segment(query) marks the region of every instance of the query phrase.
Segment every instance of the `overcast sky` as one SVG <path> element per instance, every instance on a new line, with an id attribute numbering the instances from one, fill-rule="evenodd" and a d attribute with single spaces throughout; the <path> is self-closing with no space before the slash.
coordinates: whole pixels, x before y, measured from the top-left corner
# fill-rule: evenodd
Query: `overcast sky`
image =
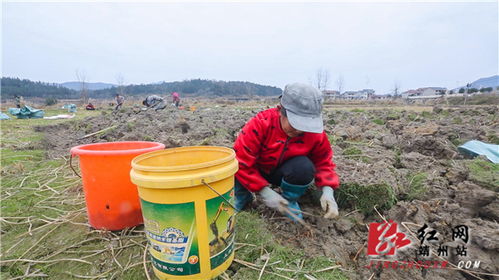
<path id="1" fill-rule="evenodd" d="M 290 82 L 312 82 L 319 68 L 328 69 L 330 77 L 329 89 L 337 89 L 337 77 L 343 76 L 345 91 L 372 87 L 379 94 L 389 93 L 397 81 L 403 90 L 427 86 L 442 86 L 450 88 L 498 73 L 498 3 L 494 1 L 486 3 L 208 3 L 24 3 L 2 2 L 2 76 L 17 77 L 48 82 L 74 81 L 77 68 L 85 73 L 89 81 L 116 83 L 116 78 L 121 72 L 126 84 L 146 83 L 200 78 L 206 79 L 247 81 L 281 87 Z"/>

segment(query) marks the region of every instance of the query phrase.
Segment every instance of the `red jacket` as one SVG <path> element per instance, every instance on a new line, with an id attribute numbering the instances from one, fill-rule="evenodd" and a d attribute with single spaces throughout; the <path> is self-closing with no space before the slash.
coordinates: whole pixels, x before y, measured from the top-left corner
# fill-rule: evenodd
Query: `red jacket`
<path id="1" fill-rule="evenodd" d="M 180 97 L 178 93 L 177 92 L 173 92 L 172 94 L 173 102 L 178 101 L 180 101 Z"/>
<path id="2" fill-rule="evenodd" d="M 282 130 L 280 123 L 280 115 L 279 108 L 272 108 L 259 113 L 254 117 L 243 127 L 234 144 L 234 149 L 236 153 L 236 157 L 239 162 L 239 170 L 235 175 L 239 182 L 247 189 L 253 192 L 259 191 L 269 184 L 260 173 L 261 171 L 268 175 L 274 169 L 290 158 L 298 156 L 307 156 L 314 163 L 316 170 L 315 179 L 315 183 L 317 187 L 330 186 L 334 189 L 337 189 L 339 185 L 339 176 L 334 172 L 335 166 L 332 160 L 333 152 L 327 136 L 325 132 L 319 133 L 308 133 L 306 132 L 299 136 L 291 138 Z"/>

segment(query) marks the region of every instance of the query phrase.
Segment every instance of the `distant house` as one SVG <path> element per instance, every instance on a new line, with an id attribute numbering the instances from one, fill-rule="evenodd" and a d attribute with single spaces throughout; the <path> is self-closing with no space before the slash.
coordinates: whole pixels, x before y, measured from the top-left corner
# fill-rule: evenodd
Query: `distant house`
<path id="1" fill-rule="evenodd" d="M 422 96 L 442 95 L 444 95 L 445 94 L 447 89 L 442 87 L 425 87 L 427 88 L 423 88 L 419 89 L 422 90 Z"/>
<path id="2" fill-rule="evenodd" d="M 417 90 L 409 90 L 401 93 L 402 97 L 402 98 L 406 98 L 410 97 L 422 95 L 420 94 L 423 93 Z"/>
<path id="3" fill-rule="evenodd" d="M 389 95 L 378 95 L 372 94 L 374 95 L 371 95 L 370 99 L 375 100 L 384 100 L 389 99 L 393 96 Z"/>
<path id="4" fill-rule="evenodd" d="M 341 95 L 339 91 L 331 90 L 323 90 L 322 93 L 323 93 L 325 98 L 331 98 L 335 99 L 336 98 L 340 98 Z"/>
<path id="5" fill-rule="evenodd" d="M 364 90 L 354 91 L 347 91 L 342 94 L 342 98 L 344 99 L 357 100 L 365 100 L 370 99 L 373 94 L 374 96 L 375 90 L 371 89 L 362 89 Z"/>
<path id="6" fill-rule="evenodd" d="M 421 88 L 409 90 L 402 93 L 402 98 L 426 97 L 443 95 L 446 93 L 447 89 L 443 87 L 424 87 L 426 88 Z"/>

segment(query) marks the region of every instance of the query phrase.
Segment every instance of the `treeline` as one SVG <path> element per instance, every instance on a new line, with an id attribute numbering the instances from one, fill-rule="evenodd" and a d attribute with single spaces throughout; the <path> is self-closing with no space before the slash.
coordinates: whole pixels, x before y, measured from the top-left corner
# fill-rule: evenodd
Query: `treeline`
<path id="1" fill-rule="evenodd" d="M 145 84 L 124 86 L 122 89 L 118 87 L 93 91 L 90 96 L 95 98 L 102 97 L 111 97 L 123 90 L 124 94 L 129 95 L 161 94 L 175 92 L 173 91 L 194 96 L 249 96 L 253 95 L 266 96 L 273 96 L 280 95 L 282 91 L 280 88 L 270 86 L 266 86 L 248 82 L 236 81 L 221 81 L 197 79 L 192 80 L 189 80 L 173 82 L 166 82 L 154 84 Z"/>
<path id="2" fill-rule="evenodd" d="M 163 94 L 176 91 L 181 94 L 185 94 L 193 96 L 250 96 L 254 95 L 263 96 L 276 96 L 281 94 L 282 90 L 279 88 L 271 86 L 266 86 L 248 82 L 236 81 L 220 81 L 210 80 L 195 79 L 175 82 L 167 82 L 152 84 L 129 85 L 122 88 L 118 87 L 114 87 L 107 89 L 88 91 L 90 97 L 95 98 L 108 98 L 112 97 L 117 93 L 123 92 L 126 96 L 154 94 Z M 3 98 L 11 98 L 16 95 L 20 95 L 26 98 L 35 97 L 41 97 L 46 98 L 51 97 L 60 99 L 81 97 L 79 91 L 69 89 L 58 84 L 54 84 L 39 82 L 35 82 L 25 79 L 2 77 L 1 82 L 1 89 Z"/>
<path id="3" fill-rule="evenodd" d="M 1 93 L 3 98 L 11 98 L 17 95 L 22 96 L 26 98 L 37 97 L 49 98 L 47 97 L 60 98 L 79 98 L 79 92 L 63 87 L 57 84 L 46 83 L 42 82 L 36 82 L 25 79 L 2 77 L 1 80 Z"/>
<path id="4" fill-rule="evenodd" d="M 475 93 L 479 92 L 483 93 L 488 92 L 492 92 L 493 90 L 493 88 L 491 87 L 485 87 L 487 88 L 482 88 L 478 89 L 474 88 L 468 88 L 467 90 L 464 88 L 460 88 L 458 92 L 459 93 Z M 499 90 L 499 87 L 496 88 Z M 450 92 L 453 93 L 453 91 Z"/>

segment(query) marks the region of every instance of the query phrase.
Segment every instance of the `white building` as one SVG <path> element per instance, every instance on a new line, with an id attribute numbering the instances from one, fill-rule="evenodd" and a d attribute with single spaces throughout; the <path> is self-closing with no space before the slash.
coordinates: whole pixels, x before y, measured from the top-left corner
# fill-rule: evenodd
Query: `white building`
<path id="1" fill-rule="evenodd" d="M 354 91 L 348 91 L 344 92 L 341 96 L 345 99 L 358 100 L 365 100 L 370 99 L 370 98 L 373 94 L 374 96 L 375 90 L 371 89 L 362 89 L 364 90 Z"/>
<path id="2" fill-rule="evenodd" d="M 391 99 L 392 97 L 392 96 L 387 94 L 385 95 L 378 95 L 372 94 L 374 95 L 371 95 L 370 99 L 375 100 L 382 100 Z"/>
<path id="3" fill-rule="evenodd" d="M 415 90 L 409 90 L 402 93 L 402 97 L 405 98 L 427 97 L 438 97 L 446 94 L 447 89 L 443 87 L 426 87 L 424 88 L 419 88 Z"/>
<path id="4" fill-rule="evenodd" d="M 442 95 L 444 95 L 445 94 L 447 89 L 442 87 L 425 87 L 427 88 L 423 88 L 419 89 L 422 90 L 422 94 L 420 95 L 425 96 Z"/>
<path id="5" fill-rule="evenodd" d="M 340 98 L 341 95 L 339 91 L 333 90 L 323 90 L 322 93 L 323 93 L 325 98 L 334 98 L 332 99 Z"/>

